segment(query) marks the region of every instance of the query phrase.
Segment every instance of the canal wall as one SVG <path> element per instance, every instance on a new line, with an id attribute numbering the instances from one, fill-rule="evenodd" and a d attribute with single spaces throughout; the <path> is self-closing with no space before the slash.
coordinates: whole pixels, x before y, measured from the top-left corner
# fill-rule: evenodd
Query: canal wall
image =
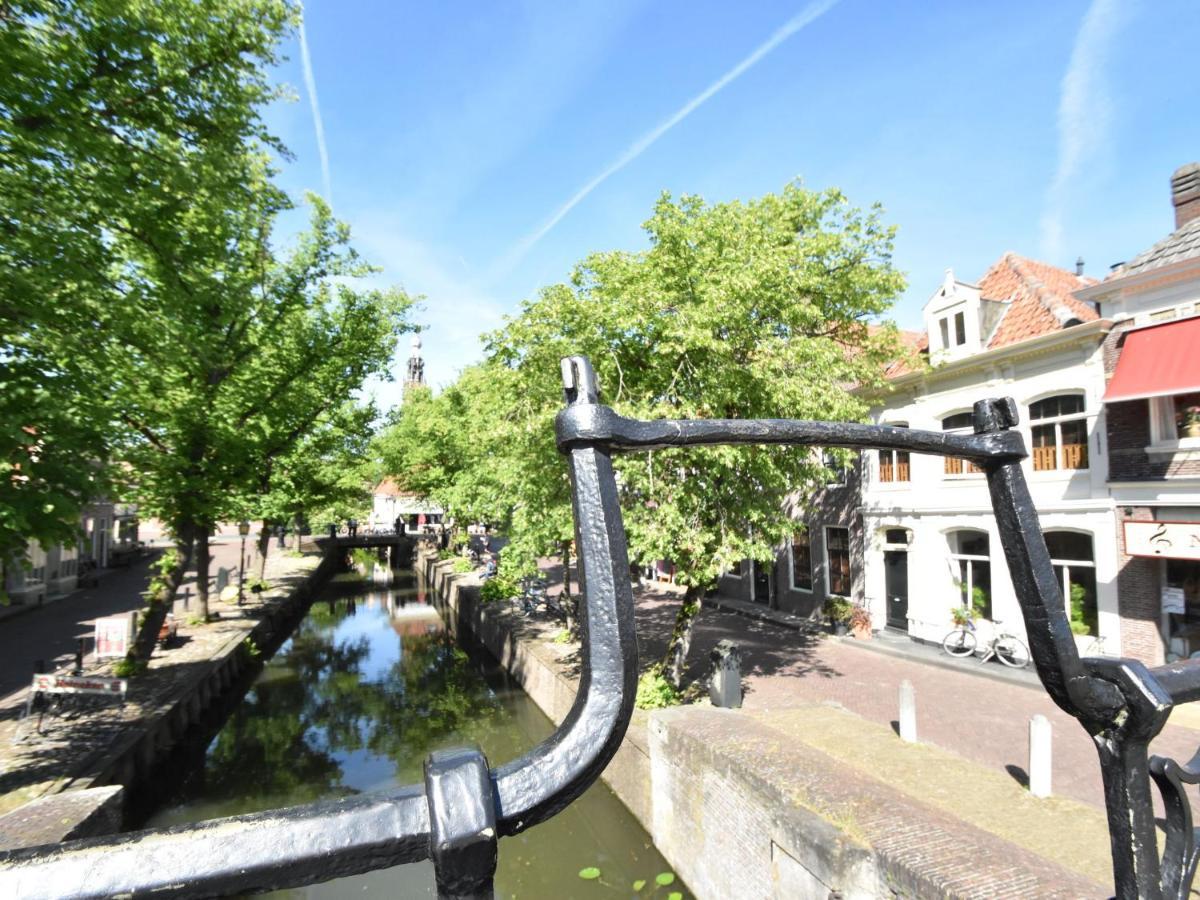
<path id="1" fill-rule="evenodd" d="M 156 653 L 147 672 L 131 679 L 126 707 L 93 712 L 66 723 L 56 724 L 44 739 L 36 736 L 14 744 L 3 764 L 6 774 L 30 773 L 24 785 L 10 787 L 5 796 L 11 811 L 0 818 L 0 850 L 115 832 L 134 821 L 178 787 L 178 777 L 224 719 L 231 706 L 240 700 L 264 661 L 289 636 L 306 611 L 314 591 L 323 584 L 339 563 L 334 554 L 309 554 L 303 557 L 279 556 L 265 574 L 273 587 L 236 608 L 213 604 L 224 615 L 206 626 L 181 627 L 181 646 Z"/>
<path id="2" fill-rule="evenodd" d="M 913 765 L 925 771 L 962 769 L 955 791 L 986 792 L 985 780 L 966 761 L 940 757 L 936 748 L 893 748 L 894 736 L 838 708 L 826 707 L 770 712 L 720 709 L 696 704 L 651 712 L 636 710 L 624 741 L 602 777 L 650 834 L 656 846 L 698 898 L 781 898 L 811 900 L 888 897 L 1105 897 L 1111 889 L 932 805 L 905 788 L 902 776 L 890 781 L 850 763 L 829 747 L 878 745 L 879 757 L 914 755 Z M 555 723 L 561 723 L 575 698 L 579 662 L 571 646 L 552 642 L 559 626 L 513 615 L 504 604 L 482 604 L 476 577 L 452 574 L 450 565 L 427 553 L 417 556 L 418 570 L 454 614 L 458 625 L 469 629 Z M 1040 832 L 1031 807 L 1029 829 Z"/>

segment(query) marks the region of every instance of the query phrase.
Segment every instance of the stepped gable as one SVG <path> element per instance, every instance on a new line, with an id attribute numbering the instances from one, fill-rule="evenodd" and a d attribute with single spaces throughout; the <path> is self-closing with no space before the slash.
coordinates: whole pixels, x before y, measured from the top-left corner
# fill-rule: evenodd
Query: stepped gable
<path id="1" fill-rule="evenodd" d="M 1078 275 L 1007 251 L 985 274 L 979 283 L 982 299 L 1008 303 L 1008 308 L 987 343 L 988 349 L 995 349 L 1065 328 L 1071 325 L 1098 319 L 1098 315 L 1090 305 L 1074 298 L 1073 293 L 1098 283 L 1096 279 Z"/>

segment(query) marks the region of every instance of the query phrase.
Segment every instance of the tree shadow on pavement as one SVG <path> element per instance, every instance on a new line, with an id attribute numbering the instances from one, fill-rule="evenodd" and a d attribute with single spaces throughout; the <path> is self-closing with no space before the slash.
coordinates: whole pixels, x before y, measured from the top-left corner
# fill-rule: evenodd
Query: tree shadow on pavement
<path id="1" fill-rule="evenodd" d="M 732 640 L 742 652 L 742 676 L 751 678 L 775 676 L 794 677 L 817 676 L 826 678 L 839 677 L 842 673 L 820 658 L 819 649 L 822 637 L 816 634 L 807 634 L 729 612 L 705 607 L 701 610 L 695 624 L 685 670 L 686 681 L 707 680 L 711 670 L 710 654 L 718 642 L 724 639 Z M 668 643 L 682 598 L 677 594 L 651 588 L 635 591 L 635 612 L 642 671 L 660 661 Z M 747 693 L 753 692 L 752 684 L 744 687 Z"/>

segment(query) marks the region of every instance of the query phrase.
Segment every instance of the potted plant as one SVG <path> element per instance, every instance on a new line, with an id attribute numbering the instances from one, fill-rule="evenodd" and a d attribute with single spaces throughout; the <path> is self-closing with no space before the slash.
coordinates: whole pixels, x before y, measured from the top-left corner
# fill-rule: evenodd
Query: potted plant
<path id="1" fill-rule="evenodd" d="M 833 632 L 838 635 L 844 635 L 847 631 L 854 607 L 849 601 L 844 598 L 836 596 L 831 596 L 826 599 L 823 605 L 823 610 L 828 619 Z"/>
<path id="2" fill-rule="evenodd" d="M 854 605 L 849 621 L 850 631 L 857 640 L 870 640 L 872 635 L 872 619 L 870 611 L 863 605 Z"/>
<path id="3" fill-rule="evenodd" d="M 974 609 L 969 609 L 963 606 L 954 606 L 951 610 L 951 614 L 954 626 L 957 628 L 969 627 L 977 617 Z"/>
<path id="4" fill-rule="evenodd" d="M 1189 438 L 1196 438 L 1200 437 L 1200 405 L 1191 405 L 1183 409 L 1180 414 L 1180 423 L 1182 435 Z"/>

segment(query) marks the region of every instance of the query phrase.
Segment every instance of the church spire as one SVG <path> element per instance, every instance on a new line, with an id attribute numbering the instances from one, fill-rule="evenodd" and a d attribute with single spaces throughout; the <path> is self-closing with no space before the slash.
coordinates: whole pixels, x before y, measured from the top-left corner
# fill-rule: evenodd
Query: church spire
<path id="1" fill-rule="evenodd" d="M 407 371 L 405 385 L 405 389 L 415 385 L 424 385 L 424 362 L 421 351 L 422 343 L 418 334 L 413 334 L 411 341 L 411 351 L 407 363 Z"/>

